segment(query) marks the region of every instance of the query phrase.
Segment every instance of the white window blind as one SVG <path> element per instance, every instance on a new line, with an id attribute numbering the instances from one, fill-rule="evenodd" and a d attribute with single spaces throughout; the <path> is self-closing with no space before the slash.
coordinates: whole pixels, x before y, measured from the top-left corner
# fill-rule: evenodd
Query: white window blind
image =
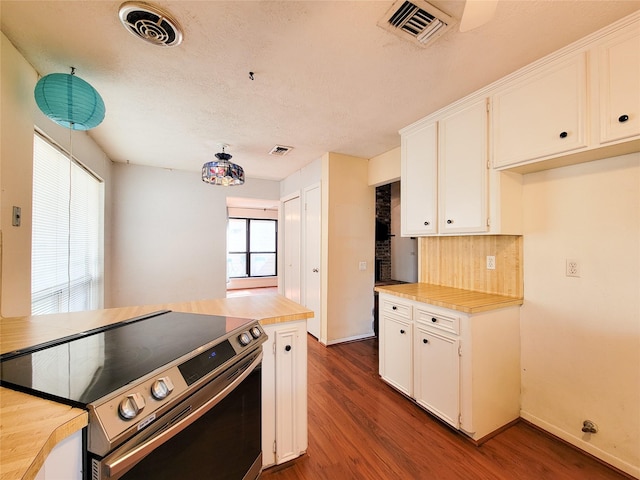
<path id="1" fill-rule="evenodd" d="M 39 314 L 77 311 L 101 308 L 103 295 L 102 223 L 103 183 L 38 134 L 34 134 L 33 208 L 32 237 L 32 314 Z"/>

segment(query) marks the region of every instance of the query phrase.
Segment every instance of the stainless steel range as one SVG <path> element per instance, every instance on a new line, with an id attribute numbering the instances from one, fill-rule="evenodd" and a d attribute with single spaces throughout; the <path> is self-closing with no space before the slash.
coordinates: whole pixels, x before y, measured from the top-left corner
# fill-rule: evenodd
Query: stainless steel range
<path id="1" fill-rule="evenodd" d="M 89 424 L 82 437 L 85 447 L 84 478 L 93 480 L 112 479 L 137 479 L 210 478 L 236 480 L 257 478 L 261 470 L 261 377 L 262 345 L 267 338 L 258 321 L 239 318 L 163 311 L 0 356 L 0 378 L 3 386 L 89 410 Z"/>

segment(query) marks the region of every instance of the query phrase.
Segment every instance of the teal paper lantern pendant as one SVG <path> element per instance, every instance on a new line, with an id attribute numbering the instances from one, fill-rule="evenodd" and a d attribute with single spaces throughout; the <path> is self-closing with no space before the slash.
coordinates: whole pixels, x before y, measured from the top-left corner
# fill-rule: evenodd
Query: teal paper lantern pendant
<path id="1" fill-rule="evenodd" d="M 54 122 L 66 128 L 74 130 L 88 130 L 97 126 L 103 121 L 105 114 L 105 105 L 100 95 L 91 85 L 74 74 L 76 70 L 72 68 L 72 74 L 55 73 L 44 76 L 37 82 L 34 93 L 36 102 L 41 111 Z"/>

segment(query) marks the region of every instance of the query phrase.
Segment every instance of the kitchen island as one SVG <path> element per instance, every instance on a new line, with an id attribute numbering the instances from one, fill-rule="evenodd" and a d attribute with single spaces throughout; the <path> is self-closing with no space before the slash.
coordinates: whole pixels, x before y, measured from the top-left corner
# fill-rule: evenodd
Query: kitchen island
<path id="1" fill-rule="evenodd" d="M 177 303 L 107 309 L 103 310 L 9 318 L 0 318 L 0 353 L 11 352 L 161 310 L 239 317 L 258 319 L 263 326 L 273 325 L 304 320 L 313 316 L 313 312 L 280 295 L 257 295 L 251 296 Z M 86 411 L 0 387 L 0 479 L 35 479 L 48 455 L 58 443 L 87 426 L 88 415 Z"/>

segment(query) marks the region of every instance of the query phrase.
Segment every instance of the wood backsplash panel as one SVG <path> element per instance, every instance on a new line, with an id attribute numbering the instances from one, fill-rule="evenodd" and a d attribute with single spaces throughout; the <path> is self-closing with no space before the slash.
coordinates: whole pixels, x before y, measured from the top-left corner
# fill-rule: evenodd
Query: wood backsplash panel
<path id="1" fill-rule="evenodd" d="M 499 235 L 483 236 L 429 237 L 419 237 L 419 282 L 465 289 L 520 298 L 523 298 L 523 287 L 522 236 Z M 489 254 L 496 257 L 496 270 L 486 269 L 486 258 Z"/>

